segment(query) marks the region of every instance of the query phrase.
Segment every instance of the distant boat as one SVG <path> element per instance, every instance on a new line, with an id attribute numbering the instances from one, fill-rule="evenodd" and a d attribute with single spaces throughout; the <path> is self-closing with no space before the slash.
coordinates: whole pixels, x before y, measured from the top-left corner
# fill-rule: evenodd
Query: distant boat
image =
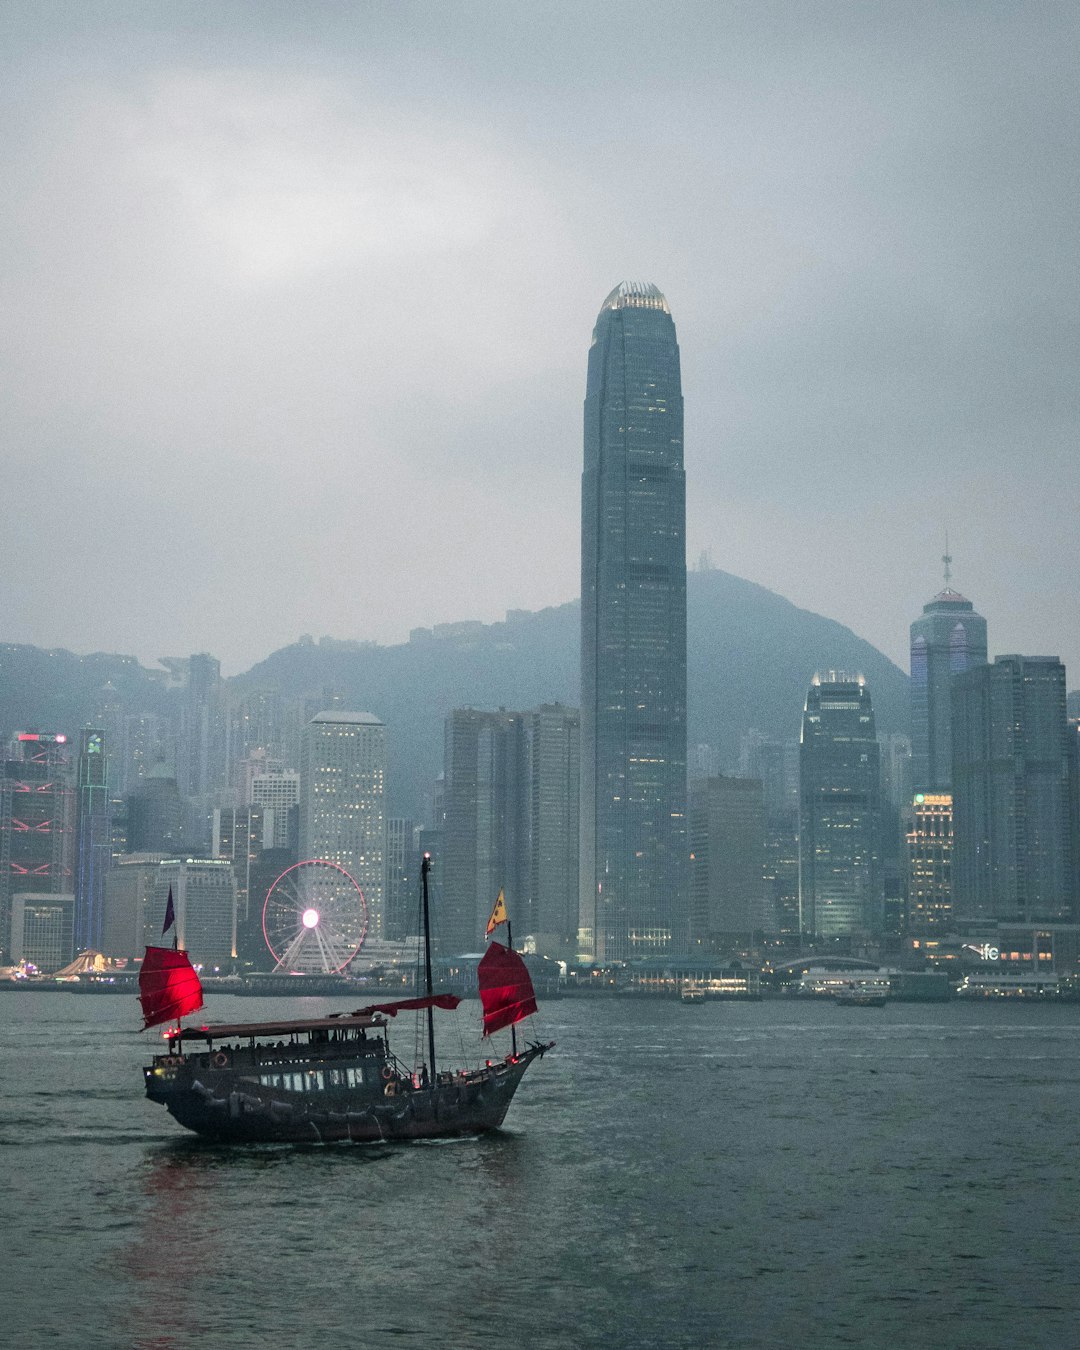
<path id="1" fill-rule="evenodd" d="M 155 1055 L 144 1071 L 147 1098 L 163 1104 L 181 1126 L 222 1141 L 393 1141 L 473 1134 L 499 1128 L 527 1067 L 555 1044 L 532 1042 L 519 1053 L 515 1039 L 511 1054 L 476 1069 L 440 1070 L 436 1063 L 433 1009 L 456 1010 L 461 999 L 432 991 L 428 883 L 430 857 L 421 860 L 426 988 L 424 997 L 371 1005 L 354 1011 L 301 1020 L 169 1027 L 167 1053 Z M 492 941 L 478 966 L 484 1037 L 517 1023 L 537 1011 L 533 986 L 525 963 L 512 947 Z M 196 975 L 184 953 L 152 948 L 154 953 L 143 1003 L 146 1027 L 173 1021 L 203 1004 Z M 388 1021 L 407 1009 L 427 1012 L 427 1056 L 418 1073 L 392 1054 L 387 1033 Z M 161 955 L 183 958 L 190 976 L 178 962 L 164 961 Z"/>
<path id="2" fill-rule="evenodd" d="M 871 983 L 854 983 L 838 990 L 835 996 L 835 1001 L 839 1006 L 856 1007 L 884 1007 L 887 1001 L 889 990 L 887 982 L 873 982 Z"/>
<path id="3" fill-rule="evenodd" d="M 688 981 L 683 983 L 680 992 L 681 1003 L 692 1005 L 704 1004 L 706 1000 L 705 989 L 700 985 Z"/>

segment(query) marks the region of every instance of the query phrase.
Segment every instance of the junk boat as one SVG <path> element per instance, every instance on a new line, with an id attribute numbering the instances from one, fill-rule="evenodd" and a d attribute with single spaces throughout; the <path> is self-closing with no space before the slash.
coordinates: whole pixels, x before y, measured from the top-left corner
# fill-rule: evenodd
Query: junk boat
<path id="1" fill-rule="evenodd" d="M 535 1042 L 518 1051 L 515 1024 L 537 1010 L 531 978 L 508 933 L 508 946 L 492 940 L 478 966 L 484 1037 L 509 1026 L 512 1052 L 477 1069 L 443 1070 L 436 1063 L 433 1013 L 436 1008 L 453 1011 L 462 1001 L 455 995 L 433 993 L 428 904 L 429 855 L 422 859 L 425 970 L 426 990 L 424 997 L 375 1004 L 352 1012 L 302 1020 L 181 1027 L 179 1018 L 203 1006 L 200 979 L 182 950 L 148 946 L 139 980 L 145 1027 L 177 1022 L 167 1030 L 168 1053 L 155 1055 L 144 1071 L 147 1098 L 160 1103 L 184 1127 L 219 1141 L 268 1142 L 395 1141 L 480 1133 L 499 1128 L 527 1067 L 555 1044 Z M 408 1009 L 427 1012 L 427 1056 L 417 1072 L 401 1062 L 390 1049 L 387 1020 Z M 489 932 L 503 903 L 501 893 Z"/>

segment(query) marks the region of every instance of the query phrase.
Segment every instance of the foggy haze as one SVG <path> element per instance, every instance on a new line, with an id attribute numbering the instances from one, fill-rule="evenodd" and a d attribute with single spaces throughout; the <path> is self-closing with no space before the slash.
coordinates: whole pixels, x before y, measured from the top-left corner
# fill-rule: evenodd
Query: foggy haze
<path id="1" fill-rule="evenodd" d="M 561 603 L 578 595 L 582 402 L 589 335 L 603 297 L 624 277 L 656 282 L 669 299 L 681 346 L 686 413 L 688 552 L 850 626 L 906 668 L 907 625 L 940 586 L 947 526 L 957 586 L 988 619 L 990 652 L 1058 653 L 1080 683 L 1077 409 L 1077 9 L 1061 4 L 608 4 L 139 4 L 37 1 L 0 10 L 5 210 L 1 223 L 4 477 L 0 640 L 157 655 L 209 649 L 233 673 L 303 633 L 400 642 L 411 627 Z"/>

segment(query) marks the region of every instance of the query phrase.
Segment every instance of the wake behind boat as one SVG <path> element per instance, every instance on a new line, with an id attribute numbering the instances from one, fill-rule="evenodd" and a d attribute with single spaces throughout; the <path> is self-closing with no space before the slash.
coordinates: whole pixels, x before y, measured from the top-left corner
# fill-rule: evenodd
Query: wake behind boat
<path id="1" fill-rule="evenodd" d="M 410 1140 L 477 1133 L 499 1128 L 528 1065 L 554 1045 L 534 1042 L 519 1052 L 515 1040 L 511 1054 L 476 1069 L 440 1070 L 436 1064 L 433 1013 L 436 1008 L 453 1012 L 462 1000 L 432 991 L 428 897 L 429 856 L 422 860 L 426 994 L 420 998 L 394 1001 L 315 1019 L 177 1027 L 167 1031 L 168 1049 L 144 1069 L 147 1097 L 164 1105 L 180 1124 L 203 1135 L 225 1141 L 265 1142 Z M 529 969 L 512 947 L 491 942 L 478 970 L 485 1036 L 514 1025 L 537 1010 Z M 150 947 L 148 980 L 141 993 L 147 1026 L 164 1024 L 202 1005 L 198 977 L 184 952 Z M 416 1072 L 391 1052 L 387 1020 L 408 1009 L 427 1013 L 427 1058 Z"/>

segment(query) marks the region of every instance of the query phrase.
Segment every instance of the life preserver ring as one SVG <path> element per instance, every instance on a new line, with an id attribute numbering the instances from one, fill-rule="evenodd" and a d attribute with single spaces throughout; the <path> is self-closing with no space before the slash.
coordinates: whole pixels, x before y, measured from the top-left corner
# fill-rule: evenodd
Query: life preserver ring
<path id="1" fill-rule="evenodd" d="M 217 1052 L 213 1058 L 213 1063 L 215 1067 L 220 1068 L 228 1067 L 229 1059 L 228 1055 L 224 1052 Z"/>
<path id="2" fill-rule="evenodd" d="M 391 1097 L 397 1095 L 398 1089 L 398 1085 L 396 1081 L 391 1080 L 386 1082 L 384 1089 L 384 1096 Z"/>
<path id="3" fill-rule="evenodd" d="M 394 1076 L 392 1067 L 387 1064 L 383 1066 L 381 1073 L 384 1081 L 390 1081 Z"/>

